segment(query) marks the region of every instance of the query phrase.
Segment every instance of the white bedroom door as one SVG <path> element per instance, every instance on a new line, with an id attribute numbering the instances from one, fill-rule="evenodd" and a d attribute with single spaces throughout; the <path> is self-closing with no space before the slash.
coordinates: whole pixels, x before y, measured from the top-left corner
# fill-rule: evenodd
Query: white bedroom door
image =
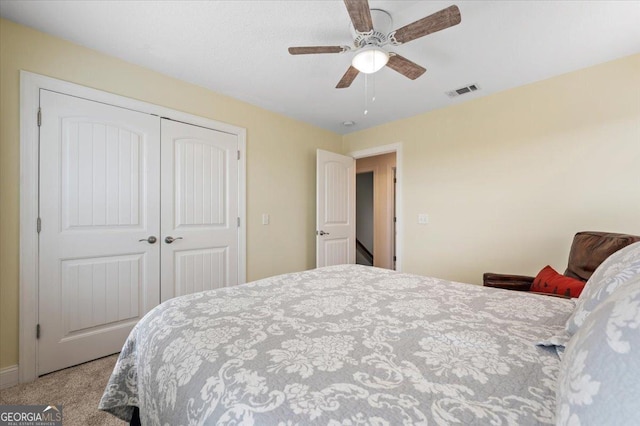
<path id="1" fill-rule="evenodd" d="M 236 135 L 169 120 L 161 119 L 162 204 L 161 269 L 161 300 L 165 301 L 171 298 L 195 292 L 238 284 L 239 221 L 238 196 L 238 139 Z"/>
<path id="2" fill-rule="evenodd" d="M 316 203 L 316 266 L 320 267 L 341 264 L 355 264 L 355 160 L 351 157 L 322 150 L 317 150 Z"/>
<path id="3" fill-rule="evenodd" d="M 157 206 L 160 202 L 160 173 L 159 118 L 154 116 L 41 89 L 40 103 L 42 111 L 40 133 L 40 208 L 41 228 L 39 239 L 39 312 L 38 375 L 118 352 L 131 329 L 144 314 L 159 303 L 159 218 Z"/>

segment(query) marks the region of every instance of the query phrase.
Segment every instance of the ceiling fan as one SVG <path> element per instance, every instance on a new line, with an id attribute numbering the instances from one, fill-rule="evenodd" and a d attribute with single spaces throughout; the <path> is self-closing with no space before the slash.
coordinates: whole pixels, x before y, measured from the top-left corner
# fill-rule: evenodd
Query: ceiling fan
<path id="1" fill-rule="evenodd" d="M 421 76 L 427 69 L 395 53 L 385 51 L 382 47 L 388 45 L 397 46 L 427 35 L 456 25 L 461 22 L 461 15 L 458 7 L 454 5 L 386 34 L 375 29 L 368 0 L 344 0 L 348 12 L 355 31 L 354 47 L 346 46 L 320 46 L 290 47 L 288 50 L 291 55 L 310 54 L 339 53 L 350 51 L 358 52 L 354 57 L 351 65 L 338 83 L 336 88 L 348 88 L 359 73 L 372 73 L 377 71 L 385 65 L 412 80 Z"/>

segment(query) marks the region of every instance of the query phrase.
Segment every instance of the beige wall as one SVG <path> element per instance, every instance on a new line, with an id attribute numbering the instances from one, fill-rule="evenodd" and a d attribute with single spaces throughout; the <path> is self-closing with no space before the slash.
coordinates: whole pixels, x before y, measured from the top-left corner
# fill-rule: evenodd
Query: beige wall
<path id="1" fill-rule="evenodd" d="M 317 148 L 333 151 L 341 150 L 341 136 L 285 117 L 245 103 L 87 49 L 4 20 L 0 20 L 0 311 L 0 369 L 18 363 L 19 184 L 19 70 L 25 70 L 72 82 L 247 128 L 247 187 L 248 239 L 247 278 L 252 280 L 275 274 L 315 267 L 315 152 Z M 271 214 L 270 226 L 263 226 L 260 221 L 262 212 Z"/>
<path id="2" fill-rule="evenodd" d="M 548 263 L 563 272 L 573 234 L 581 230 L 603 230 L 640 234 L 640 54 L 399 121 L 344 136 L 344 151 L 355 151 L 375 146 L 399 142 L 403 144 L 403 180 L 404 212 L 400 220 L 404 221 L 403 267 L 404 271 L 479 284 L 484 271 L 535 274 Z M 426 225 L 417 225 L 417 213 L 428 213 L 431 221 Z"/>

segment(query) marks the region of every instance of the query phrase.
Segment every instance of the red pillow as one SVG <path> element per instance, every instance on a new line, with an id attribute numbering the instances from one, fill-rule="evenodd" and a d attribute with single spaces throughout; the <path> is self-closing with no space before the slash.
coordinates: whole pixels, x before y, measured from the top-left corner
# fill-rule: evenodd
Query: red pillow
<path id="1" fill-rule="evenodd" d="M 529 291 L 556 294 L 577 298 L 580 294 L 585 285 L 583 281 L 562 275 L 556 271 L 550 266 L 548 265 L 542 269 L 535 278 Z"/>

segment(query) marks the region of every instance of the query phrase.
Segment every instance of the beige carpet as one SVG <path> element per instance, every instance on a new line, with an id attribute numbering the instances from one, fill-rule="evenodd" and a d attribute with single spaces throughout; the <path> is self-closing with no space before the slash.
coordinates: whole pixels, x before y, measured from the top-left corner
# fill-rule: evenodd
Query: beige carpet
<path id="1" fill-rule="evenodd" d="M 112 415 L 99 411 L 97 407 L 109 377 L 117 359 L 117 354 L 46 375 L 31 383 L 19 385 L 0 391 L 0 405 L 15 404 L 32 404 L 63 405 L 63 422 L 64 426 L 107 425 L 114 425 L 121 426 L 126 424 Z"/>

